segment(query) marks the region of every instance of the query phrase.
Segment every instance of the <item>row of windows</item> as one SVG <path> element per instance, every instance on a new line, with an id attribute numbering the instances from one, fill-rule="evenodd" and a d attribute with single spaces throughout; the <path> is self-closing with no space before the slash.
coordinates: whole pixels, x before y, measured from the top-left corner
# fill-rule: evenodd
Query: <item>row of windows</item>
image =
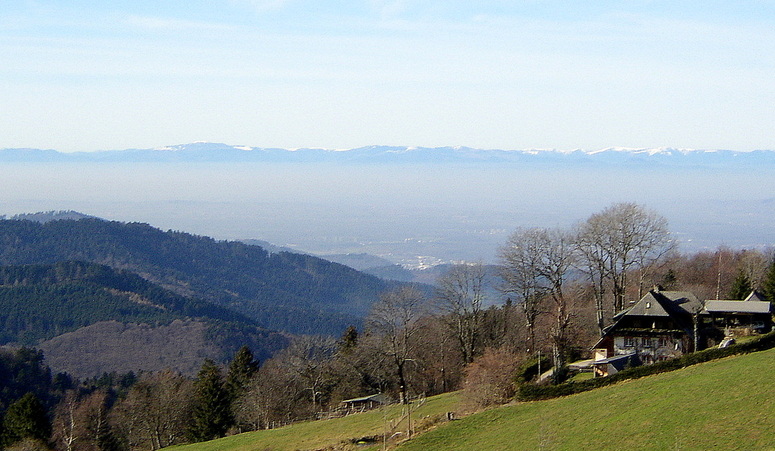
<path id="1" fill-rule="evenodd" d="M 624 347 L 635 347 L 639 346 L 643 348 L 660 347 L 666 347 L 669 343 L 667 338 L 663 337 L 658 337 L 656 340 L 651 338 L 645 337 L 624 337 Z"/>

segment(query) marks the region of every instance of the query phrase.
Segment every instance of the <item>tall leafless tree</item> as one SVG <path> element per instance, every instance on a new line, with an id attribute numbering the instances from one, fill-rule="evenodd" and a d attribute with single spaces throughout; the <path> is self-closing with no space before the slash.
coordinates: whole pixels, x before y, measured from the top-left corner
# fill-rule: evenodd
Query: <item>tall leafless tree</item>
<path id="1" fill-rule="evenodd" d="M 284 350 L 279 357 L 287 366 L 303 383 L 305 390 L 309 391 L 313 413 L 318 411 L 326 380 L 328 376 L 330 363 L 336 351 L 336 341 L 330 337 L 305 335 L 294 338 L 289 347 Z"/>
<path id="2" fill-rule="evenodd" d="M 133 386 L 126 398 L 119 403 L 114 410 L 113 420 L 116 427 L 122 429 L 130 449 L 149 449 L 154 450 L 181 443 L 185 440 L 186 428 L 191 423 L 192 402 L 194 391 L 192 381 L 175 372 L 167 370 L 146 376 Z"/>
<path id="3" fill-rule="evenodd" d="M 74 390 L 69 390 L 65 395 L 61 402 L 56 406 L 53 427 L 53 439 L 60 447 L 66 451 L 72 451 L 77 444 L 82 439 L 80 430 L 82 426 L 79 423 L 76 413 L 79 407 L 78 391 Z"/>
<path id="4" fill-rule="evenodd" d="M 465 364 L 471 363 L 476 355 L 479 338 L 486 275 L 484 266 L 480 263 L 473 264 L 460 264 L 452 266 L 449 271 L 438 279 L 436 297 L 439 308 L 445 322 L 452 330 L 457 341 Z"/>
<path id="5" fill-rule="evenodd" d="M 549 300 L 553 323 L 550 331 L 555 368 L 559 370 L 564 364 L 566 335 L 572 316 L 565 290 L 566 283 L 575 258 L 573 238 L 569 232 L 559 229 L 535 228 L 519 230 L 513 234 L 501 252 L 504 268 L 505 291 L 517 295 L 523 303 L 523 308 L 530 332 L 532 343 L 531 352 L 534 352 L 535 331 L 535 321 L 541 312 L 541 301 Z"/>
<path id="6" fill-rule="evenodd" d="M 278 356 L 266 361 L 253 377 L 247 389 L 236 401 L 236 416 L 238 420 L 254 429 L 267 429 L 286 424 L 292 420 L 300 418 L 308 418 L 311 412 L 309 392 L 307 386 L 290 366 L 284 357 Z"/>
<path id="7" fill-rule="evenodd" d="M 112 436 L 108 423 L 108 393 L 102 390 L 98 390 L 88 394 L 81 393 L 77 390 L 69 390 L 54 410 L 53 433 L 52 438 L 60 450 L 97 451 L 104 449 L 110 449 L 108 445 L 112 444 Z"/>
<path id="8" fill-rule="evenodd" d="M 597 313 L 597 322 L 601 333 L 606 324 L 606 311 L 605 300 L 607 292 L 611 293 L 613 314 L 624 309 L 625 295 L 628 284 L 628 276 L 632 271 L 637 270 L 644 274 L 671 251 L 675 248 L 675 243 L 671 238 L 666 219 L 657 213 L 635 203 L 627 202 L 613 204 L 602 211 L 594 214 L 579 226 L 576 242 L 581 261 L 579 267 L 585 271 L 594 289 Z"/>
<path id="9" fill-rule="evenodd" d="M 391 362 L 398 380 L 401 402 L 408 403 L 408 391 L 407 366 L 410 361 L 415 361 L 415 351 L 419 344 L 415 339 L 420 327 L 419 319 L 427 312 L 427 301 L 422 293 L 417 289 L 405 286 L 381 295 L 379 301 L 375 303 L 367 320 L 367 326 L 369 331 L 383 338 L 382 354 Z"/>
<path id="10" fill-rule="evenodd" d="M 515 298 L 522 310 L 528 334 L 528 343 L 526 347 L 529 354 L 536 351 L 536 335 L 535 330 L 538 318 L 541 313 L 541 298 L 545 292 L 546 288 L 540 277 L 538 277 L 537 269 L 541 264 L 540 244 L 544 229 L 519 229 L 511 235 L 507 243 L 500 251 L 502 266 L 502 276 L 504 283 L 501 288 L 504 293 Z"/>

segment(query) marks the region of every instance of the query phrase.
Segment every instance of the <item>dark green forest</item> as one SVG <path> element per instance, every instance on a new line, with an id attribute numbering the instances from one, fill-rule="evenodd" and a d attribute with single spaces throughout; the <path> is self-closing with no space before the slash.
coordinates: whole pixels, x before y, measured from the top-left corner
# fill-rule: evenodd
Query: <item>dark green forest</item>
<path id="1" fill-rule="evenodd" d="M 259 327 L 256 321 L 212 303 L 182 296 L 159 286 L 125 270 L 117 270 L 104 265 L 82 262 L 62 262 L 49 265 L 0 266 L 0 345 L 33 346 L 49 349 L 49 364 L 61 371 L 65 370 L 80 376 L 89 376 L 118 368 L 156 370 L 171 368 L 187 373 L 206 356 L 223 363 L 242 346 L 250 346 L 259 358 L 266 359 L 287 344 L 288 336 Z"/>
<path id="2" fill-rule="evenodd" d="M 17 343 L 24 345 L 33 345 L 40 341 L 101 321 L 114 320 L 155 325 L 169 323 L 175 319 L 201 318 L 223 322 L 233 322 L 245 326 L 255 326 L 255 322 L 236 313 L 207 302 L 190 299 L 161 288 L 134 274 L 97 264 L 81 262 L 62 262 L 50 265 L 0 266 L 0 344 Z"/>
<path id="3" fill-rule="evenodd" d="M 41 223 L 24 220 L 0 220 L 0 265 L 9 266 L 51 264 L 76 261 L 95 263 L 134 273 L 182 296 L 197 298 L 241 314 L 265 328 L 293 333 L 312 333 L 338 335 L 350 325 L 360 323 L 380 293 L 392 288 L 393 284 L 342 265 L 311 256 L 284 252 L 270 254 L 261 247 L 171 231 L 163 231 L 143 223 L 127 223 L 90 219 L 60 220 Z M 35 296 L 42 302 L 52 302 L 66 293 L 74 307 L 93 294 L 94 287 L 83 281 L 73 285 L 63 281 L 41 288 L 23 285 L 11 288 L 15 296 Z M 27 317 L 18 324 L 10 323 L 12 335 L 41 327 L 45 330 L 21 337 L 24 342 L 78 325 L 78 318 L 70 325 L 54 321 L 46 325 L 34 326 L 28 322 L 40 320 Z M 168 321 L 170 316 L 134 305 L 126 312 L 126 316 Z M 167 298 L 177 308 L 190 309 L 193 316 L 206 306 L 198 302 Z M 121 308 L 115 295 L 94 315 L 105 314 L 112 308 Z M 140 283 L 140 278 L 125 277 L 124 284 Z M 20 269 L 10 269 L 7 278 L 17 277 L 11 273 Z M 216 315 L 228 315 L 224 310 Z"/>

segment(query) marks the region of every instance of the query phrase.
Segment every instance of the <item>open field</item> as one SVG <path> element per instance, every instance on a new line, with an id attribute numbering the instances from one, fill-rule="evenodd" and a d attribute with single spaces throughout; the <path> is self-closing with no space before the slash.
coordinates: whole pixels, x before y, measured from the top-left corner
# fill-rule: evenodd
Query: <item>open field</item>
<path id="1" fill-rule="evenodd" d="M 449 423 L 445 423 L 399 446 L 403 450 L 607 450 L 630 449 L 682 450 L 731 449 L 775 450 L 775 349 L 726 358 L 553 400 L 532 402 L 496 408 Z M 252 432 L 208 442 L 176 447 L 175 451 L 264 451 L 338 449 L 356 449 L 352 439 L 380 436 L 390 421 L 401 417 L 401 405 L 331 420 L 306 422 L 272 430 Z M 429 422 L 459 408 L 459 394 L 453 393 L 430 398 L 413 413 L 413 421 Z M 395 430 L 406 431 L 405 420 Z M 382 449 L 380 443 L 364 449 Z"/>
<path id="2" fill-rule="evenodd" d="M 276 429 L 246 433 L 208 442 L 169 448 L 178 451 L 267 451 L 300 450 L 350 447 L 355 448 L 353 440 L 365 437 L 381 436 L 390 423 L 395 422 L 397 431 L 406 431 L 407 425 L 406 419 L 398 423 L 398 419 L 402 418 L 402 405 L 393 405 L 385 408 L 335 419 L 304 422 Z M 420 423 L 431 421 L 435 418 L 445 418 L 446 412 L 456 410 L 459 403 L 458 393 L 450 393 L 429 398 L 411 414 L 412 427 L 416 429 Z M 381 442 L 373 447 L 381 449 Z"/>
<path id="3" fill-rule="evenodd" d="M 567 397 L 498 408 L 441 426 L 404 444 L 401 450 L 470 450 L 475 449 L 510 450 L 605 450 L 628 449 L 681 450 L 732 449 L 775 450 L 775 349 L 751 354 L 731 357 Z"/>

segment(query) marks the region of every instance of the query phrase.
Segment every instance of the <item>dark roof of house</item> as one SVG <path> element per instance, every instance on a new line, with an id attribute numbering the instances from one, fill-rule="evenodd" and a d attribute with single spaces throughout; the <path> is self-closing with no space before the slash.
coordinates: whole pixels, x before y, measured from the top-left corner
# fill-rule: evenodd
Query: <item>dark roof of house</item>
<path id="1" fill-rule="evenodd" d="M 691 314 L 702 310 L 702 304 L 694 294 L 690 292 L 680 291 L 671 291 L 651 290 L 630 308 L 619 313 L 615 318 L 628 316 L 667 317 L 679 314 Z"/>
<path id="2" fill-rule="evenodd" d="M 628 318 L 638 317 L 655 318 L 671 318 L 676 325 L 677 329 L 660 330 L 659 333 L 671 333 L 682 331 L 689 333 L 692 327 L 691 315 L 702 311 L 703 305 L 693 293 L 682 291 L 663 291 L 654 289 L 650 291 L 628 309 L 621 312 L 614 316 L 614 323 L 604 330 L 602 338 L 594 346 L 599 346 L 608 335 L 614 331 L 626 331 L 621 327 L 628 324 L 622 320 Z M 649 329 L 648 332 L 655 333 L 655 329 Z M 626 330 L 631 333 L 636 331 Z"/>
<path id="3" fill-rule="evenodd" d="M 670 306 L 680 309 L 682 313 L 693 314 L 702 310 L 703 304 L 693 293 L 684 291 L 658 291 L 656 293 L 662 296 L 666 299 L 670 301 Z"/>

